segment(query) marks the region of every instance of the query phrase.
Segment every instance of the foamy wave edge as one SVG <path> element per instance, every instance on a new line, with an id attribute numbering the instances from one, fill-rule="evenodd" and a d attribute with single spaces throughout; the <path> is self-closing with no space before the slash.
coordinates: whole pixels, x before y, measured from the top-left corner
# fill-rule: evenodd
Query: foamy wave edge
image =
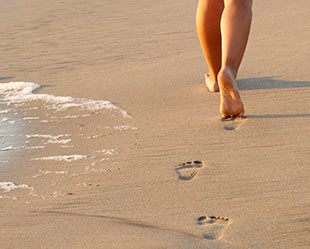
<path id="1" fill-rule="evenodd" d="M 9 192 L 16 189 L 29 189 L 33 191 L 33 187 L 29 185 L 25 185 L 25 184 L 18 185 L 12 182 L 0 182 L 0 189 L 3 189 L 5 193 L 6 192 Z"/>
<path id="2" fill-rule="evenodd" d="M 2 97 L 2 101 L 5 101 L 7 105 L 24 102 L 34 101 L 38 100 L 53 104 L 52 105 L 51 108 L 59 111 L 68 109 L 69 108 L 76 108 L 85 109 L 91 111 L 95 111 L 104 109 L 115 110 L 119 111 L 123 116 L 127 118 L 132 118 L 129 114 L 118 106 L 109 101 L 99 100 L 86 99 L 82 98 L 76 98 L 68 96 L 58 96 L 46 94 L 35 94 L 34 91 L 40 89 L 41 85 L 30 82 L 11 82 L 7 83 L 0 83 L 0 94 Z"/>

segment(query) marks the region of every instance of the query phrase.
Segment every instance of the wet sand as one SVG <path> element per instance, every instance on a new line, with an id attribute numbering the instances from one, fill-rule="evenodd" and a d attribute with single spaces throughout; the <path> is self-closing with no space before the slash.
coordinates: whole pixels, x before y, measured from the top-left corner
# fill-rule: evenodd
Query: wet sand
<path id="1" fill-rule="evenodd" d="M 1 82 L 33 82 L 44 86 L 33 93 L 81 98 L 91 100 L 107 100 L 127 111 L 132 118 L 125 117 L 116 110 L 87 110 L 78 108 L 59 111 L 48 108 L 49 104 L 41 101 L 32 101 L 20 106 L 13 106 L 12 114 L 17 113 L 17 123 L 24 128 L 19 134 L 25 147 L 18 150 L 6 151 L 12 155 L 8 163 L 1 165 L 0 182 L 15 183 L 9 186 L 30 186 L 9 191 L 0 188 L 0 218 L 1 248 L 197 248 L 308 248 L 310 243 L 309 228 L 310 201 L 309 194 L 310 105 L 309 38 L 308 19 L 309 1 L 301 0 L 298 5 L 290 0 L 258 1 L 254 3 L 253 24 L 249 43 L 239 75 L 238 83 L 245 106 L 247 119 L 230 122 L 221 122 L 219 111 L 219 95 L 208 93 L 203 83 L 203 76 L 207 70 L 195 31 L 195 19 L 196 1 L 158 1 L 154 4 L 140 0 L 132 0 L 124 2 L 72 0 L 46 3 L 38 0 L 18 1 L 1 2 L 0 21 Z M 196 160 L 204 161 L 203 168 L 193 164 L 181 164 Z M 68 161 L 56 161 L 57 156 L 67 156 Z M 74 155 L 90 156 L 79 160 Z M 58 137 L 53 139 L 42 135 Z"/>

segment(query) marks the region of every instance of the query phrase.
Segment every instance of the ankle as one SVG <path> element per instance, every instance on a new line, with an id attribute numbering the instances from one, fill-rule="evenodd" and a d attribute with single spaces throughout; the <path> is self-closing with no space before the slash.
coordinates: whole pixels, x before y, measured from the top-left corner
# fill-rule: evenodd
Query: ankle
<path id="1" fill-rule="evenodd" d="M 229 74 L 235 79 L 237 78 L 237 74 L 238 70 L 230 66 L 226 65 L 227 66 L 223 66 L 219 72 L 219 74 Z"/>
<path id="2" fill-rule="evenodd" d="M 236 95 L 238 95 L 239 89 L 238 91 L 238 87 L 236 83 L 236 79 L 235 75 L 236 75 L 235 71 L 232 71 L 229 67 L 225 67 L 221 69 L 218 75 L 218 83 L 222 93 L 224 94 L 225 93 Z"/>
<path id="3" fill-rule="evenodd" d="M 214 74 L 216 73 L 210 71 L 208 74 L 207 74 L 210 81 L 211 82 L 214 84 L 218 83 L 217 82 L 217 78 L 218 74 Z"/>
<path id="4" fill-rule="evenodd" d="M 237 71 L 228 66 L 224 66 L 226 67 L 222 67 L 218 74 L 217 79 L 217 80 L 220 84 L 224 84 L 225 86 L 225 82 L 236 81 Z"/>

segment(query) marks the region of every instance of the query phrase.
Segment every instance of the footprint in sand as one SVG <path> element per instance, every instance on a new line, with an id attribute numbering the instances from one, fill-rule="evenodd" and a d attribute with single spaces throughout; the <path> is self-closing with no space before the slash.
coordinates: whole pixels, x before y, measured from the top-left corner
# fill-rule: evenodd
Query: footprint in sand
<path id="1" fill-rule="evenodd" d="M 225 122 L 224 127 L 225 130 L 230 131 L 235 131 L 240 129 L 240 128 L 244 123 L 246 119 L 245 115 L 244 117 L 240 117 L 227 119 L 222 119 L 222 122 Z"/>
<path id="2" fill-rule="evenodd" d="M 204 231 L 203 236 L 205 239 L 212 240 L 217 240 L 222 238 L 225 230 L 227 228 L 230 223 L 230 219 L 226 217 L 216 216 L 200 216 L 197 221 L 198 225 L 202 226 L 204 227 Z"/>
<path id="3" fill-rule="evenodd" d="M 200 168 L 204 166 L 204 162 L 202 161 L 193 161 L 184 163 L 178 165 L 176 169 L 176 172 L 181 180 L 191 180 L 196 177 Z"/>

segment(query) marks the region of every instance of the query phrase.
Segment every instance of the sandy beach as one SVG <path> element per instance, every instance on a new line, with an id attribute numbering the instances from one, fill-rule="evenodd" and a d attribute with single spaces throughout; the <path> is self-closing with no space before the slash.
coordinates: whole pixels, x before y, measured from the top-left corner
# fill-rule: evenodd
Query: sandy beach
<path id="1" fill-rule="evenodd" d="M 197 37 L 195 25 L 196 1 L 160 0 L 152 4 L 147 1 L 67 0 L 55 1 L 23 0 L 6 0 L 0 2 L 0 69 L 0 249 L 45 248 L 160 249 L 226 249 L 230 248 L 273 249 L 305 249 L 310 247 L 310 125 L 310 81 L 309 60 L 310 56 L 309 1 L 267 0 L 254 1 L 251 35 L 238 77 L 238 85 L 245 105 L 246 119 L 222 122 L 219 112 L 220 97 L 218 93 L 209 93 L 203 83 L 204 73 L 208 71 Z"/>

